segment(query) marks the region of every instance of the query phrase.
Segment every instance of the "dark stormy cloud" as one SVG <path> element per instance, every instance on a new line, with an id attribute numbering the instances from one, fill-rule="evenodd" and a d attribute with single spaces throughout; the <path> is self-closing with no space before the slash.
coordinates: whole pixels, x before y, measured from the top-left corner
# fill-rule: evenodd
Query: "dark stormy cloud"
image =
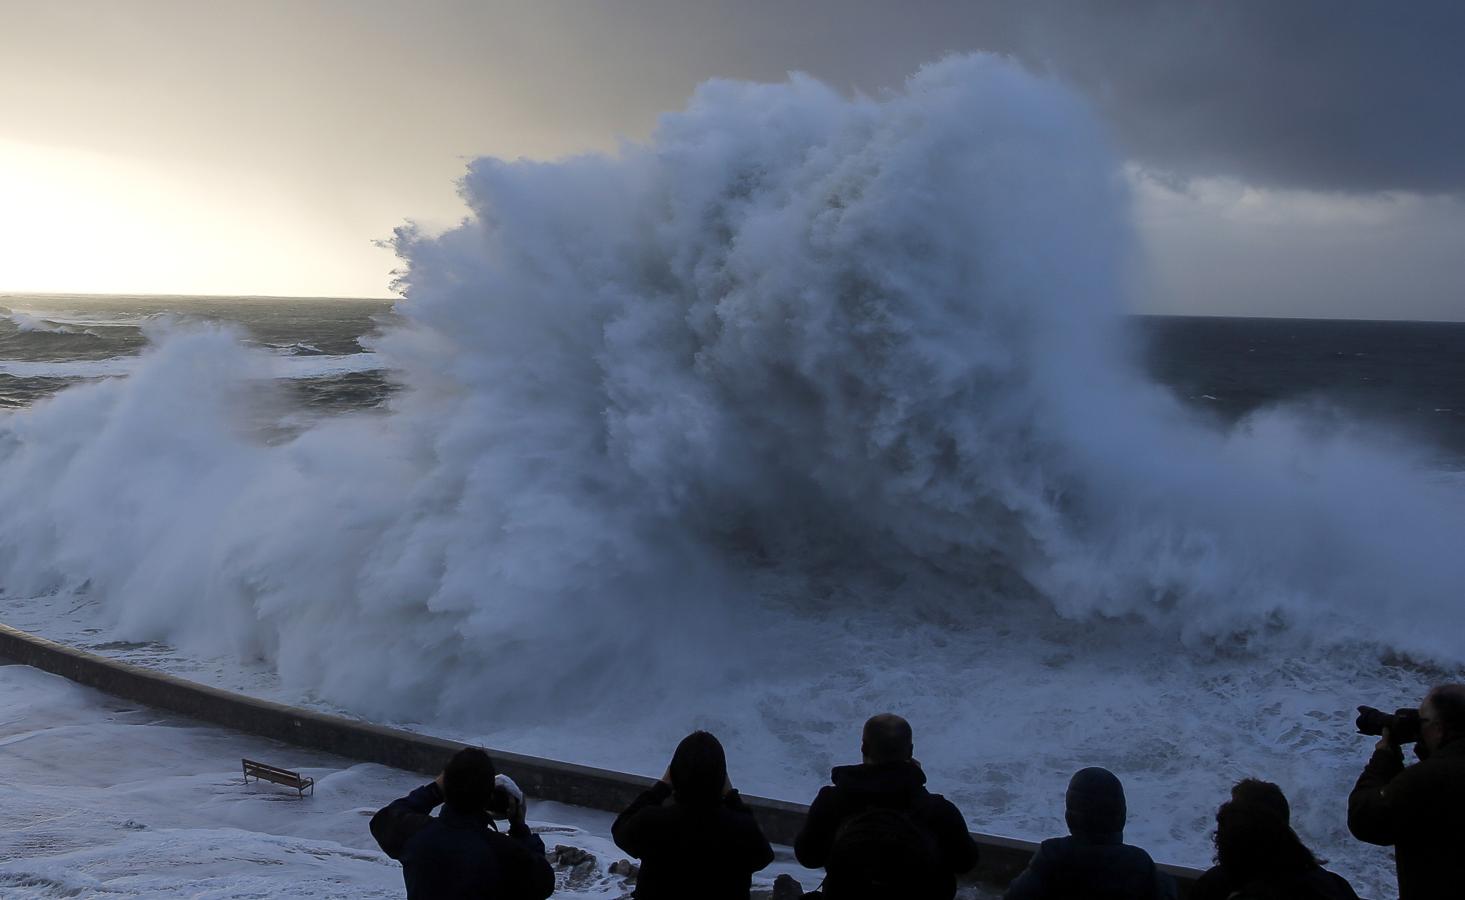
<path id="1" fill-rule="evenodd" d="M 930 0 L 908 3 L 868 0 L 807 0 L 793 3 L 723 2 L 695 4 L 660 0 L 652 3 L 599 5 L 594 31 L 651 65 L 753 78 L 778 78 L 789 68 L 802 69 L 837 84 L 874 90 L 896 84 L 916 65 L 945 53 L 980 50 L 1011 54 L 1033 68 L 1053 73 L 1083 90 L 1104 110 L 1129 154 L 1140 163 L 1182 176 L 1233 176 L 1258 185 L 1325 190 L 1451 192 L 1465 191 L 1465 3 L 1449 0 L 1393 3 L 1358 0 L 1099 0 Z"/>
<path id="2" fill-rule="evenodd" d="M 1234 176 L 1254 184 L 1324 190 L 1454 192 L 1465 190 L 1465 3 L 1442 0 L 1406 3 L 1251 0 L 1244 2 L 1184 3 L 1133 0 L 1084 6 L 1049 1 L 1028 9 L 1015 36 L 1018 56 L 1052 69 L 1081 86 L 1105 110 L 1134 158 L 1178 173 Z"/>

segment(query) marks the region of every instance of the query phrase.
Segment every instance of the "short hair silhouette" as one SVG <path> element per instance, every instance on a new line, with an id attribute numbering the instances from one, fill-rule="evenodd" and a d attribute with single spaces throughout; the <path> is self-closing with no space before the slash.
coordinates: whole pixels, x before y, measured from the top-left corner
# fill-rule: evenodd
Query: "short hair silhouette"
<path id="1" fill-rule="evenodd" d="M 1106 839 L 1122 834 L 1127 820 L 1126 801 L 1121 781 L 1109 770 L 1099 767 L 1087 767 L 1076 772 L 1071 779 L 1065 795 L 1065 820 L 1072 834 L 1089 839 Z"/>
<path id="2" fill-rule="evenodd" d="M 720 802 L 727 779 L 725 752 L 717 738 L 709 732 L 699 730 L 685 737 L 676 749 L 669 768 L 671 783 L 677 801 L 688 806 L 712 806 Z"/>
<path id="3" fill-rule="evenodd" d="M 913 753 L 913 736 L 911 727 L 907 721 L 898 715 L 887 713 L 871 717 L 865 724 L 862 735 L 862 754 L 873 763 L 886 763 L 910 760 Z"/>
<path id="4" fill-rule="evenodd" d="M 1465 738 L 1465 684 L 1445 684 L 1434 687 L 1426 698 L 1432 703 L 1436 716 L 1439 718 L 1445 741 L 1450 741 Z"/>
<path id="5" fill-rule="evenodd" d="M 495 784 L 496 770 L 493 760 L 482 748 L 465 747 L 452 757 L 444 769 L 443 778 L 443 790 L 446 804 L 458 812 L 471 813 L 484 811 L 490 804 Z"/>

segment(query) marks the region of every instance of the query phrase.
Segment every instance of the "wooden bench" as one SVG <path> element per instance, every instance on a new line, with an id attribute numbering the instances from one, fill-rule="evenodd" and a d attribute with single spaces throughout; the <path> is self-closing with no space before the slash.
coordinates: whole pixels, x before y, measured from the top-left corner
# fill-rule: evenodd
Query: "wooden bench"
<path id="1" fill-rule="evenodd" d="M 251 776 L 258 780 L 266 780 L 296 789 L 302 798 L 308 788 L 313 796 L 314 778 L 305 777 L 296 772 L 272 766 L 245 758 L 242 762 L 245 783 L 248 784 Z"/>

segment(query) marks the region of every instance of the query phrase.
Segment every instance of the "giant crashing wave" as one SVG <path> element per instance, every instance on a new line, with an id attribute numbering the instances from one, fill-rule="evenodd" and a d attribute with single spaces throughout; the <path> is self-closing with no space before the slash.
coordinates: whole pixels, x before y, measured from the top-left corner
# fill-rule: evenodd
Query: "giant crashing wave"
<path id="1" fill-rule="evenodd" d="M 1132 368 L 1121 337 L 1126 272 L 1136 257 L 1123 178 L 1099 121 L 1067 90 L 994 57 L 973 55 L 926 66 L 897 93 L 851 99 L 805 76 L 778 85 L 710 81 L 645 144 L 549 162 L 476 160 L 461 184 L 472 215 L 446 234 L 399 230 L 403 320 L 371 346 L 402 386 L 383 413 L 338 417 L 275 447 L 251 440 L 237 424 L 245 385 L 269 368 L 226 329 L 186 329 L 157 342 L 127 379 L 80 386 L 0 421 L 0 581 L 9 596 L 86 587 L 118 634 L 271 663 L 286 684 L 376 717 L 476 722 L 481 732 L 610 763 L 699 723 L 724 728 L 745 751 L 771 733 L 759 758 L 809 774 L 831 760 L 834 723 L 923 700 L 930 734 L 973 678 L 1001 684 L 1000 646 L 1044 636 L 1048 670 L 1140 640 L 1166 659 L 1239 655 L 1240 663 L 1358 645 L 1452 666 L 1462 660 L 1465 506 L 1408 448 L 1364 429 L 1325 428 L 1293 411 L 1267 410 L 1224 432 L 1201 421 Z M 959 717 L 940 739 L 953 766 L 972 723 Z M 628 741 L 611 723 L 639 723 L 642 736 Z M 1092 672 L 1045 688 L 1059 698 Z"/>

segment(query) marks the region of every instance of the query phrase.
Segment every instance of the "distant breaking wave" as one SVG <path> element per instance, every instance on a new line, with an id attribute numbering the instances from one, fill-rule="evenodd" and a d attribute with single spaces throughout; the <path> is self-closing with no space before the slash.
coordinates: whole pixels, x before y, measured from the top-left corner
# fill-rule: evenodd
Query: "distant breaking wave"
<path id="1" fill-rule="evenodd" d="M 0 306 L 0 318 L 8 319 L 20 332 L 84 333 L 89 328 L 139 328 L 148 322 L 149 316 L 80 316 L 73 313 L 65 315 L 52 312 L 25 312 Z"/>
<path id="2" fill-rule="evenodd" d="M 0 308 L 0 312 L 14 324 L 18 331 L 25 332 L 51 332 L 68 333 L 74 330 L 65 324 L 52 321 L 46 318 L 30 315 L 17 311 L 10 311 Z"/>

